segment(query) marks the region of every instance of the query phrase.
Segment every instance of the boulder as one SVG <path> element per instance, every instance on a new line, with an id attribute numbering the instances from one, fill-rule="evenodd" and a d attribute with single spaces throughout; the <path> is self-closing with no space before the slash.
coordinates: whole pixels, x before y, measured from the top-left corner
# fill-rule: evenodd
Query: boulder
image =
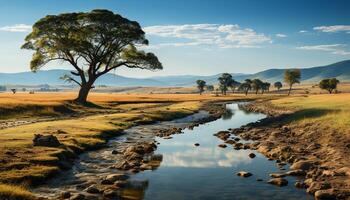
<path id="1" fill-rule="evenodd" d="M 282 173 L 283 174 L 279 173 L 272 173 L 268 175 L 273 178 L 281 178 L 286 176 L 286 174 Z"/>
<path id="2" fill-rule="evenodd" d="M 219 144 L 218 147 L 222 148 L 226 148 L 228 146 L 225 144 Z"/>
<path id="3" fill-rule="evenodd" d="M 273 178 L 269 180 L 268 183 L 271 184 L 276 185 L 281 187 L 284 186 L 288 185 L 288 181 L 286 179 L 282 178 Z"/>
<path id="4" fill-rule="evenodd" d="M 125 180 L 129 178 L 129 176 L 124 174 L 109 174 L 111 175 L 107 175 L 105 179 L 106 180 L 114 183 L 116 181 L 121 180 Z"/>
<path id="5" fill-rule="evenodd" d="M 331 185 L 329 183 L 325 182 L 319 182 L 315 181 L 311 183 L 308 188 L 307 191 L 310 194 L 315 194 L 315 192 L 319 190 L 323 190 L 330 189 L 331 187 Z"/>
<path id="6" fill-rule="evenodd" d="M 53 147 L 57 147 L 61 145 L 61 144 L 57 138 L 58 137 L 56 137 L 52 135 L 47 135 L 35 134 L 34 137 L 33 142 L 33 146 L 38 146 Z"/>
<path id="7" fill-rule="evenodd" d="M 239 171 L 241 172 L 237 172 L 236 175 L 238 176 L 245 177 L 249 177 L 253 175 L 249 172 L 243 171 Z"/>
<path id="8" fill-rule="evenodd" d="M 303 161 L 298 161 L 293 164 L 290 168 L 294 170 L 307 170 L 311 169 L 314 165 L 311 161 L 307 161 L 301 160 Z"/>
<path id="9" fill-rule="evenodd" d="M 71 197 L 71 193 L 67 191 L 66 192 L 62 192 L 61 195 L 62 200 L 63 199 L 67 199 Z"/>
<path id="10" fill-rule="evenodd" d="M 97 185 L 92 185 L 90 186 L 83 191 L 87 191 L 85 192 L 92 194 L 96 194 L 100 193 L 100 190 L 95 186 Z"/>
<path id="11" fill-rule="evenodd" d="M 336 197 L 333 190 L 331 189 L 327 189 L 329 190 L 320 190 L 316 191 L 314 195 L 316 200 L 331 200 L 336 199 Z"/>
<path id="12" fill-rule="evenodd" d="M 299 169 L 295 170 L 291 170 L 287 172 L 286 171 L 286 175 L 291 176 L 305 176 L 306 174 L 307 173 L 303 170 Z"/>
<path id="13" fill-rule="evenodd" d="M 253 153 L 250 153 L 248 156 L 251 158 L 255 158 L 257 156 Z"/>
<path id="14" fill-rule="evenodd" d="M 295 187 L 298 188 L 305 188 L 306 186 L 306 184 L 300 181 L 296 181 L 298 182 L 295 182 Z"/>

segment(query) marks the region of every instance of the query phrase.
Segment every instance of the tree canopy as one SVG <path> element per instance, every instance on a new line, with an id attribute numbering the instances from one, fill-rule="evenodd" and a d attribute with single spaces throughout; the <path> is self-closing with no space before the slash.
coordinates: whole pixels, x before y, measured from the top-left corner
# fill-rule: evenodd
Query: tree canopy
<path id="1" fill-rule="evenodd" d="M 89 12 L 67 13 L 56 15 L 49 15 L 36 22 L 33 26 L 32 32 L 26 36 L 22 49 L 35 50 L 30 65 L 30 69 L 35 72 L 50 62 L 55 60 L 69 63 L 73 68 L 70 75 L 63 77 L 68 81 L 72 81 L 81 86 L 77 100 L 82 103 L 86 102 L 87 95 L 93 84 L 97 78 L 117 68 L 121 67 L 136 68 L 152 70 L 162 69 L 162 65 L 153 53 L 147 53 L 136 48 L 138 47 L 148 45 L 148 41 L 145 37 L 145 33 L 137 22 L 125 18 L 108 10 L 93 10 Z M 79 76 L 80 80 L 75 79 Z"/>
<path id="2" fill-rule="evenodd" d="M 286 71 L 285 69 L 284 75 L 284 79 L 285 83 L 286 83 L 290 86 L 288 94 L 289 96 L 293 85 L 297 83 L 300 83 L 301 75 L 301 71 L 298 69 L 293 69 L 291 70 L 287 69 Z"/>
<path id="3" fill-rule="evenodd" d="M 232 75 L 228 73 L 224 73 L 218 78 L 219 82 L 219 87 L 223 95 L 226 95 L 227 89 L 232 83 L 233 79 L 232 80 Z"/>
<path id="4" fill-rule="evenodd" d="M 276 90 L 281 90 L 279 89 L 283 87 L 282 83 L 278 81 L 279 82 L 275 82 L 274 84 L 274 87 L 278 89 Z"/>
<path id="5" fill-rule="evenodd" d="M 326 90 L 331 94 L 333 91 L 334 90 L 337 88 L 337 84 L 339 83 L 339 80 L 335 78 L 330 78 L 332 79 L 324 79 L 320 81 L 319 86 L 322 89 Z"/>
<path id="6" fill-rule="evenodd" d="M 196 83 L 197 83 L 197 87 L 199 91 L 200 95 L 204 92 L 204 89 L 206 85 L 206 82 L 203 80 L 197 80 Z"/>

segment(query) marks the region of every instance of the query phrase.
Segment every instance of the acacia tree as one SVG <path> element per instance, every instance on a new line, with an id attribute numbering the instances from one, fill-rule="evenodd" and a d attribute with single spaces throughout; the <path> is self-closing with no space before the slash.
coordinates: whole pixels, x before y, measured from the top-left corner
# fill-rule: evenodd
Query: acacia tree
<path id="1" fill-rule="evenodd" d="M 252 89 L 255 90 L 255 93 L 258 94 L 258 91 L 263 88 L 263 82 L 259 79 L 253 79 L 251 85 Z"/>
<path id="2" fill-rule="evenodd" d="M 278 92 L 280 89 L 281 87 L 282 89 L 282 83 L 278 81 L 279 82 L 276 82 L 274 83 L 274 87 L 277 88 Z"/>
<path id="3" fill-rule="evenodd" d="M 78 96 L 75 101 L 79 103 L 86 103 L 88 94 L 96 80 L 101 76 L 117 68 L 122 67 L 146 69 L 151 70 L 162 69 L 162 65 L 154 54 L 138 50 L 136 46 L 148 45 L 148 41 L 145 37 L 145 33 L 136 21 L 131 21 L 119 15 L 107 10 L 93 10 L 90 12 L 68 13 L 56 15 L 49 15 L 39 20 L 33 26 L 32 32 L 26 36 L 25 42 L 21 48 L 35 51 L 30 64 L 30 69 L 35 72 L 48 63 L 52 61 L 60 61 L 69 63 L 73 68 L 70 75 L 66 75 L 62 77 L 64 80 L 78 84 L 80 88 Z"/>
<path id="4" fill-rule="evenodd" d="M 238 88 L 240 85 L 241 84 L 233 79 L 231 79 L 231 82 L 227 85 L 231 88 L 232 92 L 233 93 L 234 93 L 237 87 Z"/>
<path id="5" fill-rule="evenodd" d="M 263 82 L 261 86 L 262 94 L 266 91 L 267 92 L 268 92 L 270 88 L 271 84 L 268 82 L 264 82 L 264 84 Z"/>
<path id="6" fill-rule="evenodd" d="M 339 80 L 335 78 L 330 78 L 332 79 L 324 79 L 320 81 L 319 86 L 322 89 L 326 90 L 331 94 L 333 91 L 334 90 L 337 88 L 337 84 L 339 83 Z"/>
<path id="7" fill-rule="evenodd" d="M 211 91 L 210 92 L 214 91 L 214 86 L 212 85 L 206 85 L 206 87 L 205 87 L 207 91 Z"/>
<path id="8" fill-rule="evenodd" d="M 246 96 L 248 95 L 248 91 L 251 90 L 251 83 L 247 82 L 243 82 L 245 83 L 241 83 L 239 87 L 239 90 L 245 91 L 244 92 Z"/>
<path id="9" fill-rule="evenodd" d="M 285 69 L 284 76 L 284 81 L 290 86 L 289 89 L 288 95 L 290 95 L 292 88 L 292 86 L 296 83 L 300 83 L 301 75 L 301 71 L 298 69 L 293 69 L 291 70 L 287 69 L 286 71 Z"/>
<path id="10" fill-rule="evenodd" d="M 197 87 L 199 91 L 200 95 L 202 94 L 206 85 L 206 82 L 203 80 L 197 80 L 196 83 L 197 83 Z"/>
<path id="11" fill-rule="evenodd" d="M 232 75 L 228 73 L 224 73 L 221 75 L 222 76 L 218 78 L 219 82 L 219 87 L 223 95 L 226 95 L 227 89 L 232 82 L 233 81 L 232 76 Z"/>

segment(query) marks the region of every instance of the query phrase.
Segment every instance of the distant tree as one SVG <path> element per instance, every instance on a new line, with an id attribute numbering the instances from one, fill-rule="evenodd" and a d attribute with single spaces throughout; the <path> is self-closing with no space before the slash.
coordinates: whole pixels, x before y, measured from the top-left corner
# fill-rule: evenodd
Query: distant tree
<path id="1" fill-rule="evenodd" d="M 210 92 L 214 91 L 214 86 L 212 85 L 206 85 L 206 87 L 205 87 L 207 91 L 211 91 Z"/>
<path id="2" fill-rule="evenodd" d="M 274 87 L 277 88 L 278 91 L 281 90 L 279 89 L 283 87 L 282 83 L 278 81 L 279 82 L 276 82 L 274 83 Z"/>
<path id="3" fill-rule="evenodd" d="M 12 93 L 15 94 L 16 94 L 17 90 L 15 89 L 11 89 Z"/>
<path id="4" fill-rule="evenodd" d="M 320 81 L 319 86 L 322 89 L 326 90 L 331 94 L 333 91 L 334 90 L 337 88 L 337 84 L 339 83 L 339 80 L 335 78 L 330 78 L 332 79 L 324 79 Z"/>
<path id="5" fill-rule="evenodd" d="M 203 80 L 197 80 L 196 83 L 197 83 L 197 87 L 199 91 L 200 95 L 202 94 L 206 85 L 206 82 Z"/>
<path id="6" fill-rule="evenodd" d="M 244 91 L 245 95 L 247 95 L 249 90 L 251 90 L 251 83 L 247 82 L 243 82 L 245 83 L 241 83 L 239 87 L 239 90 Z"/>
<path id="7" fill-rule="evenodd" d="M 25 43 L 21 48 L 35 51 L 30 64 L 31 71 L 35 72 L 48 63 L 52 61 L 60 61 L 69 63 L 74 69 L 71 74 L 63 77 L 66 81 L 77 83 L 80 87 L 78 96 L 75 101 L 82 104 L 86 103 L 87 97 L 94 84 L 97 79 L 111 71 L 121 67 L 145 69 L 151 70 L 162 69 L 162 65 L 153 53 L 147 53 L 136 48 L 137 46 L 148 45 L 148 41 L 145 37 L 145 33 L 136 21 L 131 21 L 123 17 L 108 10 L 103 10 L 99 9 L 88 12 L 79 12 L 67 13 L 56 15 L 49 15 L 41 19 L 34 24 L 31 32 L 25 39 Z M 80 79 L 79 81 L 75 77 Z"/>
<path id="8" fill-rule="evenodd" d="M 263 83 L 262 84 L 262 88 L 261 86 L 262 93 L 270 91 L 269 90 L 271 85 L 269 82 L 265 82 Z"/>
<path id="9" fill-rule="evenodd" d="M 251 85 L 252 89 L 254 90 L 257 95 L 258 93 L 258 91 L 263 88 L 263 82 L 259 79 L 253 79 Z"/>
<path id="10" fill-rule="evenodd" d="M 292 88 L 293 85 L 297 83 L 300 83 L 301 75 L 301 71 L 298 69 L 293 69 L 291 70 L 287 69 L 286 71 L 285 69 L 284 76 L 284 82 L 288 84 L 289 86 L 289 90 L 288 95 L 290 95 Z"/>
<path id="11" fill-rule="evenodd" d="M 22 92 L 26 92 L 26 88 L 22 88 Z"/>
<path id="12" fill-rule="evenodd" d="M 221 91 L 222 94 L 225 95 L 226 95 L 227 91 L 227 89 L 232 82 L 232 75 L 228 73 L 224 73 L 221 75 L 222 76 L 218 78 L 219 82 L 219 87 Z"/>
<path id="13" fill-rule="evenodd" d="M 238 89 L 240 84 L 240 83 L 236 81 L 233 79 L 231 79 L 230 83 L 227 85 L 231 88 L 232 92 L 233 93 L 234 93 L 237 87 Z"/>

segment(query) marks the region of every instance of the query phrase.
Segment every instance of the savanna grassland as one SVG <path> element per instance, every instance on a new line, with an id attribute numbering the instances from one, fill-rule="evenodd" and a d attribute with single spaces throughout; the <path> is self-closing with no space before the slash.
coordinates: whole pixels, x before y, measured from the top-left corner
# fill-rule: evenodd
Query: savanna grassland
<path id="1" fill-rule="evenodd" d="M 291 114 L 283 122 L 300 133 L 299 138 L 309 143 L 317 143 L 323 146 L 321 153 L 332 150 L 326 157 L 332 164 L 341 158 L 340 167 L 350 162 L 345 155 L 349 152 L 346 143 L 350 137 L 350 94 L 346 93 L 334 94 L 308 94 L 302 93 L 289 96 L 278 94 L 250 95 L 246 96 L 240 94 L 221 96 L 210 94 L 121 94 L 91 93 L 88 99 L 90 103 L 87 107 L 75 104 L 71 101 L 77 94 L 69 92 L 59 93 L 39 93 L 33 94 L 19 93 L 15 94 L 5 93 L 0 94 L 1 127 L 0 132 L 0 179 L 2 183 L 0 187 L 0 197 L 6 198 L 15 197 L 31 199 L 33 195 L 25 189 L 39 184 L 51 177 L 61 170 L 69 168 L 69 161 L 73 160 L 79 153 L 101 147 L 110 138 L 120 135 L 124 129 L 140 124 L 150 123 L 160 120 L 168 120 L 188 115 L 203 109 L 208 109 L 216 102 L 238 100 L 256 100 L 266 102 L 272 107 L 266 109 L 277 110 L 288 110 Z M 64 145 L 58 148 L 33 146 L 34 134 L 53 134 Z M 15 121 L 25 121 L 21 124 L 11 123 Z M 335 156 L 335 160 L 330 158 Z"/>
<path id="2" fill-rule="evenodd" d="M 9 93 L 1 93 L 0 98 L 1 120 L 2 124 L 7 124 L 0 131 L 0 154 L 1 166 L 0 179 L 4 184 L 0 185 L 0 197 L 7 198 L 11 196 L 31 196 L 22 186 L 31 186 L 41 183 L 61 170 L 69 167 L 68 161 L 74 159 L 78 153 L 97 148 L 102 145 L 110 138 L 120 135 L 123 130 L 134 125 L 154 122 L 160 120 L 168 120 L 188 115 L 206 107 L 212 102 L 236 100 L 246 98 L 240 95 L 235 96 L 217 97 L 210 95 L 187 94 L 183 95 L 133 95 L 92 93 L 89 97 L 90 103 L 88 107 L 82 107 L 71 102 L 75 95 L 74 93 L 43 93 L 29 94 L 19 93 L 14 95 Z M 53 134 L 64 146 L 58 148 L 33 146 L 34 134 Z M 8 122 L 20 120 L 28 122 L 21 124 L 8 124 Z M 22 185 L 21 187 L 8 185 L 10 184 Z"/>

